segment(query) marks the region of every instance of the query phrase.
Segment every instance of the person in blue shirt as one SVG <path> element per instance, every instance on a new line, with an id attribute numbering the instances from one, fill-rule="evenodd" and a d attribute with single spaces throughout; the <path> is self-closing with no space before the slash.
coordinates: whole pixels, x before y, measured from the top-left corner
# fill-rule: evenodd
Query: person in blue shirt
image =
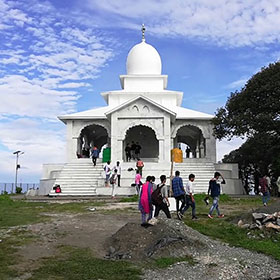
<path id="1" fill-rule="evenodd" d="M 97 147 L 95 146 L 94 146 L 91 153 L 92 161 L 94 165 L 95 166 L 96 166 L 96 162 L 98 157 L 99 157 L 99 151 Z"/>
<path id="2" fill-rule="evenodd" d="M 213 219 L 212 212 L 216 209 L 219 219 L 224 217 L 224 215 L 220 213 L 218 202 L 219 202 L 219 197 L 221 193 L 221 184 L 225 184 L 225 181 L 223 177 L 219 172 L 215 172 L 214 174 L 214 178 L 212 178 L 209 182 L 208 195 L 209 197 L 209 193 L 213 199 L 213 203 L 210 209 L 208 216 L 211 219 Z"/>
<path id="3" fill-rule="evenodd" d="M 182 179 L 180 176 L 180 172 L 178 171 L 175 172 L 175 176 L 172 180 L 172 189 L 173 195 L 176 201 L 176 207 L 177 215 L 178 219 L 182 220 L 183 214 L 182 215 L 182 210 L 184 207 L 186 203 L 185 198 L 185 192 Z M 181 206 L 179 209 L 179 203 L 181 200 Z"/>

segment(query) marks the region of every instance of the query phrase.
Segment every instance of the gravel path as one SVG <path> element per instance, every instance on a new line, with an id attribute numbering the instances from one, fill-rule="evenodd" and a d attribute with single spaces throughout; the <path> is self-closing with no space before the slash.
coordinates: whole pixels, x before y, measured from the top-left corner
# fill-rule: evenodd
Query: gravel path
<path id="1" fill-rule="evenodd" d="M 197 279 L 201 280 L 234 279 L 242 279 L 246 280 L 253 279 L 280 279 L 280 263 L 268 256 L 240 248 L 231 247 L 222 242 L 213 240 L 184 225 L 184 223 L 174 220 L 163 220 L 160 222 L 174 228 L 182 235 L 186 237 L 191 245 L 184 248 L 187 254 L 193 257 L 193 259 L 197 262 L 194 266 L 187 262 L 183 262 L 175 264 L 165 269 L 151 270 L 147 270 L 144 275 L 143 279 L 148 280 L 159 280 L 166 279 L 170 280 Z M 194 244 L 200 243 L 199 248 Z"/>

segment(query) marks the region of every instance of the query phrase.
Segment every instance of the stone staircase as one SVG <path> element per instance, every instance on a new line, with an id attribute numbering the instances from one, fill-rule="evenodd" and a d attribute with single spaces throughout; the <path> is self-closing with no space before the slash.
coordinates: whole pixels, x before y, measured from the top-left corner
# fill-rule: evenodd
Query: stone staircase
<path id="1" fill-rule="evenodd" d="M 198 161 L 194 159 L 189 161 L 181 163 L 175 163 L 173 169 L 175 174 L 176 169 L 180 171 L 180 177 L 182 177 L 184 185 L 185 185 L 188 180 L 189 174 L 193 173 L 195 176 L 195 192 L 198 193 L 207 193 L 209 184 L 209 180 L 213 177 L 215 170 L 214 164 L 210 162 L 208 162 Z"/>
<path id="2" fill-rule="evenodd" d="M 77 161 L 65 164 L 55 180 L 55 184 L 61 185 L 62 192 L 58 195 L 52 189 L 49 195 L 52 196 L 84 196 L 111 195 L 112 187 L 105 187 L 104 182 L 105 176 L 103 168 L 104 164 L 100 162 L 94 167 L 90 159 L 79 159 Z M 195 184 L 195 189 L 196 193 L 207 192 L 209 180 L 212 178 L 215 171 L 213 163 L 205 161 L 193 159 L 190 159 L 189 161 L 181 163 L 174 163 L 173 174 L 178 169 L 185 185 L 188 179 L 189 174 L 192 173 L 196 175 Z M 117 187 L 116 191 L 116 195 L 135 195 L 135 188 L 130 186 L 134 181 L 135 175 L 135 171 L 127 171 L 131 168 L 135 168 L 135 162 L 128 163 L 122 163 L 121 187 Z M 165 174 L 168 178 L 170 175 L 170 169 L 171 165 L 164 163 L 144 162 L 145 164 L 143 171 L 143 177 L 142 182 L 144 182 L 147 175 L 154 175 L 156 178 L 156 183 L 159 183 L 159 176 Z M 169 180 L 167 180 L 167 184 L 169 184 Z"/>
<path id="3" fill-rule="evenodd" d="M 51 189 L 50 196 L 86 196 L 107 195 L 111 195 L 112 187 L 104 187 L 104 181 L 105 177 L 103 167 L 104 164 L 99 163 L 94 167 L 91 161 L 83 159 L 72 163 L 66 163 L 60 173 L 56 179 L 54 184 L 57 184 L 61 186 L 62 191 L 59 195 L 52 190 Z M 128 187 L 117 187 L 116 195 L 131 195 L 135 194 L 134 188 Z"/>

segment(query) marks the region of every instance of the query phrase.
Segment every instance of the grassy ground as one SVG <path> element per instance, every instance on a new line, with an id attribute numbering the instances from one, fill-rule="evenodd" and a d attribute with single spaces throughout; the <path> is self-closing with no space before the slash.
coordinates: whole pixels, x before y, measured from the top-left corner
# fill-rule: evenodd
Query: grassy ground
<path id="1" fill-rule="evenodd" d="M 280 234 L 272 230 L 264 232 L 258 230 L 252 230 L 248 236 L 248 230 L 237 227 L 237 226 L 231 222 L 246 212 L 261 207 L 261 201 L 260 197 L 242 199 L 232 198 L 223 194 L 219 203 L 221 212 L 225 214 L 225 218 L 217 218 L 214 212 L 214 219 L 210 220 L 207 216 L 210 207 L 205 205 L 203 199 L 205 196 L 196 194 L 195 199 L 197 206 L 197 215 L 199 220 L 193 222 L 190 218 L 190 214 L 191 210 L 188 210 L 185 214 L 184 222 L 189 226 L 198 231 L 215 239 L 221 240 L 233 246 L 237 246 L 256 251 L 272 256 L 280 261 Z"/>
<path id="2" fill-rule="evenodd" d="M 78 279 L 89 280 L 93 279 L 114 280 L 120 280 L 124 279 L 131 280 L 135 280 L 140 279 L 141 270 L 130 263 L 122 261 L 114 261 L 99 259 L 94 257 L 89 249 L 84 249 L 69 247 L 60 247 L 60 255 L 53 257 L 44 259 L 38 269 L 34 271 L 33 275 L 29 280 L 54 279 L 61 279 L 74 280 Z"/>
<path id="3" fill-rule="evenodd" d="M 8 195 L 0 195 L 0 279 L 13 279 L 19 276 L 16 270 L 12 265 L 17 265 L 20 261 L 16 253 L 18 247 L 33 241 L 35 237 L 32 235 L 21 226 L 47 221 L 49 218 L 44 213 L 86 213 L 89 207 L 95 207 L 104 205 L 104 202 L 75 202 L 62 204 L 58 203 L 29 202 L 22 200 L 12 201 Z M 204 234 L 226 242 L 233 246 L 238 246 L 270 255 L 279 260 L 280 260 L 280 233 L 276 234 L 272 232 L 265 233 L 263 238 L 260 231 L 253 231 L 249 236 L 247 231 L 238 227 L 231 222 L 245 212 L 261 206 L 260 198 L 233 199 L 225 195 L 221 196 L 220 205 L 221 210 L 225 215 L 224 219 L 215 218 L 211 220 L 206 217 L 210 206 L 205 206 L 203 201 L 204 195 L 196 195 L 197 214 L 200 220 L 196 221 L 192 221 L 189 209 L 185 215 L 184 222 L 193 228 Z M 141 273 L 141 267 L 136 267 L 129 262 L 119 261 L 111 261 L 97 258 L 93 256 L 90 250 L 71 247 L 60 247 L 58 255 L 48 258 L 41 259 L 37 263 L 37 267 L 33 272 L 29 279 L 77 279 L 78 274 L 80 279 L 110 279 L 114 280 L 125 279 L 140 279 Z M 184 258 L 162 258 L 151 262 L 151 268 L 164 268 L 176 262 L 185 261 L 189 261 L 189 257 Z M 136 197 L 132 197 L 122 202 L 135 201 Z M 120 215 L 128 210 L 115 210 Z M 104 213 L 114 213 L 114 209 L 109 211 L 104 210 Z"/>

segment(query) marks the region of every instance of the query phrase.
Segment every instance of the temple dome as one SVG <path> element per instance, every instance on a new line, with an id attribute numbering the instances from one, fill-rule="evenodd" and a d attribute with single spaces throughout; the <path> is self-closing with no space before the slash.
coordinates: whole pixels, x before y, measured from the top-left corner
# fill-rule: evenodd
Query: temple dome
<path id="1" fill-rule="evenodd" d="M 160 55 L 154 47 L 142 41 L 142 42 L 134 46 L 130 51 L 127 57 L 126 66 L 127 71 L 127 75 L 161 75 L 161 69 L 162 67 Z"/>

